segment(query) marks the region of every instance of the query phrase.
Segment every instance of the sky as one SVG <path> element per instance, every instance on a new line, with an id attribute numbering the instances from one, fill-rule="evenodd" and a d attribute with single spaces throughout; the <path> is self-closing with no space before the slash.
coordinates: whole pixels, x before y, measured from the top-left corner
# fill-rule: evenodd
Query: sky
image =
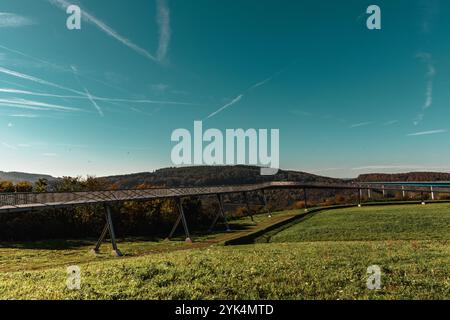
<path id="1" fill-rule="evenodd" d="M 58 176 L 93 175 L 100 176 L 148 171 L 171 166 L 172 132 L 179 128 L 193 129 L 194 120 L 203 120 L 204 128 L 280 129 L 280 167 L 336 177 L 351 177 L 370 172 L 450 171 L 449 125 L 450 111 L 450 2 L 445 0 L 334 1 L 290 0 L 133 0 L 0 0 L 0 170 L 42 173 Z M 82 10 L 81 30 L 68 30 L 66 7 L 71 4 L 79 5 Z M 368 30 L 366 8 L 374 3 L 381 8 L 381 30 Z"/>

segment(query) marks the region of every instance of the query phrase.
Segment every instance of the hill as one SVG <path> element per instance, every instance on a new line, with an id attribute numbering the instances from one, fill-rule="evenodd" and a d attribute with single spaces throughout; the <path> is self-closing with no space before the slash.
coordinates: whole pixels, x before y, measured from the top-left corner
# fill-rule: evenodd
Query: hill
<path id="1" fill-rule="evenodd" d="M 20 172 L 6 172 L 0 171 L 0 181 L 10 181 L 14 183 L 25 181 L 32 183 L 34 183 L 40 179 L 40 178 L 44 178 L 50 181 L 58 180 L 50 175 L 40 174 L 35 174 Z"/>
<path id="2" fill-rule="evenodd" d="M 296 181 L 308 183 L 321 183 L 328 184 L 345 182 L 345 180 L 325 177 L 297 171 L 280 170 L 276 175 L 270 176 L 261 176 L 259 167 L 249 166 L 198 166 L 196 167 L 170 168 L 161 169 L 151 173 L 147 172 L 127 175 L 103 177 L 107 184 L 115 184 L 120 188 L 132 188 L 142 184 L 160 187 L 176 187 L 199 186 L 234 185 L 245 184 L 251 184 L 272 181 Z"/>

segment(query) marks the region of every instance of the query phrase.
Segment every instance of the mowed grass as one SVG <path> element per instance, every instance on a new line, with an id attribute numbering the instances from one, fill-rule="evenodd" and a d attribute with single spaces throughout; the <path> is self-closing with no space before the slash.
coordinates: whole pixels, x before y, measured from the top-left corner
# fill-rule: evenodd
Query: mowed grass
<path id="1" fill-rule="evenodd" d="M 450 204 L 434 204 L 430 205 L 372 206 L 325 211 L 310 215 L 303 221 L 272 235 L 269 242 L 277 242 L 322 241 L 344 241 L 367 240 L 450 240 Z"/>
<path id="2" fill-rule="evenodd" d="M 122 259 L 91 263 L 81 265 L 81 290 L 68 290 L 66 286 L 66 269 L 62 267 L 39 271 L 28 271 L 4 273 L 0 275 L 0 297 L 4 299 L 448 299 L 450 288 L 449 268 L 450 247 L 445 243 L 425 241 L 416 243 L 375 241 L 371 242 L 313 242 L 251 245 L 239 247 L 216 247 L 151 255 L 129 259 Z M 366 268 L 374 263 L 382 267 L 382 290 L 368 290 L 366 286 Z"/>
<path id="3" fill-rule="evenodd" d="M 450 206 L 443 204 L 425 206 L 408 205 L 404 206 L 357 208 L 325 211 L 314 215 L 280 232 L 271 235 L 271 243 L 229 247 L 214 243 L 206 247 L 189 250 L 168 250 L 147 255 L 112 259 L 81 261 L 81 290 L 69 290 L 66 286 L 68 261 L 48 255 L 48 265 L 42 263 L 39 270 L 28 269 L 0 272 L 0 298 L 5 299 L 450 299 L 450 259 L 449 228 Z M 382 271 L 380 290 L 370 290 L 366 288 L 367 268 L 372 265 L 379 265 Z M 264 217 L 261 226 L 269 223 Z"/>
<path id="4" fill-rule="evenodd" d="M 9 272 L 25 270 L 40 270 L 55 267 L 80 264 L 99 261 L 118 260 L 111 255 L 111 244 L 106 242 L 102 244 L 100 254 L 94 256 L 90 250 L 95 247 L 96 239 L 88 240 L 55 240 L 18 243 L 0 242 L 0 272 Z M 274 213 L 272 218 L 268 218 L 266 214 L 254 215 L 254 221 L 247 217 L 230 221 L 231 232 L 225 232 L 225 225 L 218 225 L 212 233 L 192 233 L 193 244 L 186 244 L 183 236 L 179 235 L 170 241 L 163 239 L 139 238 L 131 238 L 119 239 L 118 244 L 119 248 L 125 256 L 124 258 L 130 258 L 147 254 L 156 254 L 164 252 L 180 250 L 189 250 L 195 248 L 202 248 L 253 232 L 270 224 L 284 220 L 296 215 L 298 211 L 287 211 Z"/>

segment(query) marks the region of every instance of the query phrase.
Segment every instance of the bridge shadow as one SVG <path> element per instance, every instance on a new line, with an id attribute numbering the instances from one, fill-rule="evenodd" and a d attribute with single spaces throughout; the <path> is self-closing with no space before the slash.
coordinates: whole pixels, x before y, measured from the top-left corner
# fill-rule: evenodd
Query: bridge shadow
<path id="1" fill-rule="evenodd" d="M 89 247 L 94 247 L 97 239 L 93 238 L 87 238 L 83 239 L 72 239 L 68 240 L 62 239 L 55 239 L 30 241 L 0 241 L 0 249 L 23 249 L 46 250 L 74 250 Z M 200 242 L 212 239 L 223 234 L 227 233 L 225 224 L 217 224 L 214 229 L 210 232 L 206 229 L 192 230 L 191 233 L 194 241 Z M 125 242 L 129 244 L 147 242 L 157 244 L 164 241 L 165 237 L 161 235 L 156 236 L 131 236 L 117 237 L 118 244 Z M 229 225 L 231 230 L 230 233 L 249 230 L 255 225 L 251 223 L 236 223 L 230 222 Z M 184 242 L 184 234 L 182 230 L 178 231 L 172 239 L 172 242 Z M 102 245 L 109 245 L 110 241 L 105 241 Z"/>
<path id="2" fill-rule="evenodd" d="M 91 239 L 91 240 L 86 239 L 80 240 L 66 240 L 58 239 L 56 240 L 49 240 L 29 241 L 17 242 L 19 241 L 9 242 L 0 242 L 0 249 L 25 249 L 48 250 L 64 250 L 77 249 L 83 247 L 89 246 L 95 244 L 95 240 Z"/>

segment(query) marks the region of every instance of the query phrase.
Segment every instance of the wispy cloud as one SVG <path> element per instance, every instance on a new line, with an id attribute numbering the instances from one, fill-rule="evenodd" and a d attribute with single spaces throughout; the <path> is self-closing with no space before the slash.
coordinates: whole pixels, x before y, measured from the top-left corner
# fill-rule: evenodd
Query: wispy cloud
<path id="1" fill-rule="evenodd" d="M 439 130 L 434 130 L 418 132 L 414 133 L 407 134 L 407 136 L 416 136 L 431 135 L 436 134 L 445 133 L 449 130 L 445 129 L 437 129 Z"/>
<path id="2" fill-rule="evenodd" d="M 332 171 L 336 171 L 345 170 L 345 168 L 333 167 L 329 167 L 331 168 L 326 168 L 312 169 L 308 170 L 308 172 L 315 173 L 328 172 Z"/>
<path id="3" fill-rule="evenodd" d="M 156 56 L 159 61 L 162 61 L 166 57 L 168 50 L 171 37 L 170 20 L 170 12 L 167 0 L 156 0 L 157 8 L 157 19 L 159 35 L 159 45 Z"/>
<path id="4" fill-rule="evenodd" d="M 356 171 L 372 171 L 376 170 L 387 171 L 393 171 L 416 170 L 445 170 L 450 169 L 450 166 L 446 165 L 430 165 L 430 166 L 410 164 L 401 164 L 389 165 L 382 164 L 384 165 L 372 165 L 356 167 L 351 169 L 351 170 Z"/>
<path id="5" fill-rule="evenodd" d="M 419 4 L 422 10 L 421 29 L 422 33 L 430 33 L 432 30 L 436 20 L 438 17 L 440 10 L 439 11 L 440 3 L 439 5 L 440 0 L 420 0 Z"/>
<path id="6" fill-rule="evenodd" d="M 360 122 L 362 123 L 357 123 L 350 126 L 350 128 L 356 128 L 370 125 L 371 124 L 373 123 L 371 122 Z"/>
<path id="7" fill-rule="evenodd" d="M 295 110 L 289 110 L 288 112 L 293 115 L 297 116 L 301 116 L 308 117 L 313 115 L 312 113 L 307 111 L 294 109 Z"/>
<path id="8" fill-rule="evenodd" d="M 28 118 L 30 119 L 35 118 L 39 118 L 40 116 L 36 114 L 10 114 L 9 117 L 20 118 Z"/>
<path id="9" fill-rule="evenodd" d="M 32 25 L 35 23 L 30 19 L 19 15 L 13 14 L 15 13 L 0 12 L 0 28 L 15 27 L 20 27 Z"/>
<path id="10" fill-rule="evenodd" d="M 427 72 L 425 76 L 427 80 L 425 95 L 425 101 L 422 107 L 421 111 L 416 117 L 414 121 L 414 125 L 418 125 L 423 121 L 425 114 L 426 110 L 432 107 L 433 101 L 433 86 L 434 78 L 436 74 L 436 70 L 433 62 L 432 55 L 428 53 L 417 53 L 417 58 L 421 60 L 426 64 L 427 68 Z"/>
<path id="11" fill-rule="evenodd" d="M 399 122 L 398 120 L 389 120 L 391 121 L 387 121 L 382 124 L 382 126 L 389 126 L 395 124 Z"/>
<path id="12" fill-rule="evenodd" d="M 18 148 L 5 142 L 2 142 L 1 145 L 6 148 L 9 149 L 13 150 L 17 150 Z"/>
<path id="13" fill-rule="evenodd" d="M 83 8 L 82 9 L 82 19 L 86 22 L 94 25 L 106 34 L 111 37 L 115 39 L 121 43 L 134 51 L 139 54 L 149 59 L 154 61 L 158 61 L 158 58 L 151 54 L 146 50 L 137 45 L 130 40 L 121 35 L 116 31 L 105 23 Z M 65 0 L 47 0 L 52 4 L 64 10 L 64 11 L 72 4 Z"/>

